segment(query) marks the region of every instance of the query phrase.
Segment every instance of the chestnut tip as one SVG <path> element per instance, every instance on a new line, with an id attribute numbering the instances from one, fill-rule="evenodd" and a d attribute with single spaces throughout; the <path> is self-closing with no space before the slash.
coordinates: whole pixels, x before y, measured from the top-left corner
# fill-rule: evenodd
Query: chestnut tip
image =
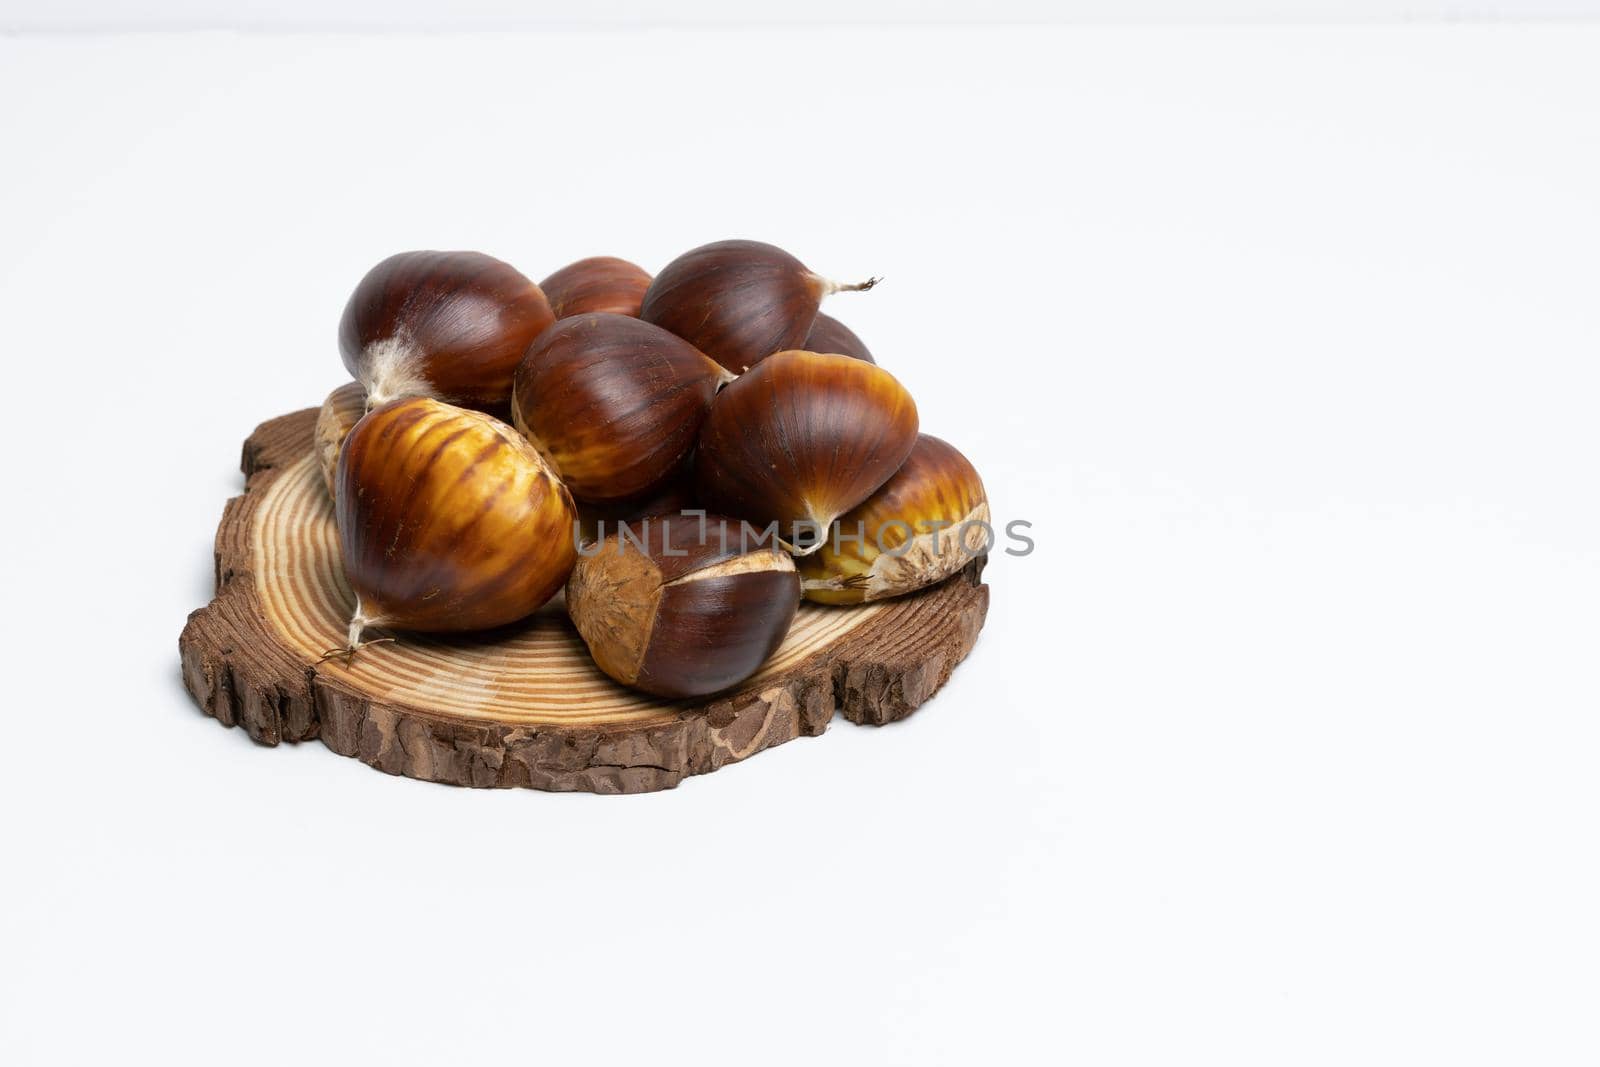
<path id="1" fill-rule="evenodd" d="M 840 292 L 868 292 L 883 281 L 882 276 L 873 276 L 862 282 L 854 283 L 843 283 L 817 275 L 813 275 L 821 287 L 823 296 L 831 295 Z"/>

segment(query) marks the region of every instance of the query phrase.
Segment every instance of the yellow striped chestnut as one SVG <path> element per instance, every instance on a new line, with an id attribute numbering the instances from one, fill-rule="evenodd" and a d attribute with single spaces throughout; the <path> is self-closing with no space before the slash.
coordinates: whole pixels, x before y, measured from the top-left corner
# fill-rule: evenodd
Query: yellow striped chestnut
<path id="1" fill-rule="evenodd" d="M 372 268 L 362 279 L 347 303 L 338 332 L 344 365 L 367 390 L 369 408 L 403 397 L 424 396 L 502 414 L 509 399 L 513 372 L 529 344 L 555 317 L 541 289 L 509 264 L 475 251 L 412 251 L 391 256 Z"/>
<path id="2" fill-rule="evenodd" d="M 839 518 L 820 549 L 798 561 L 805 599 L 830 604 L 854 604 L 897 596 L 931 585 L 957 572 L 976 556 L 987 552 L 992 538 L 989 509 L 983 484 L 974 466 L 955 447 L 929 434 L 921 434 L 907 459 L 894 476 L 864 502 Z"/>
<path id="3" fill-rule="evenodd" d="M 580 557 L 566 589 L 567 610 L 599 668 L 619 682 L 669 699 L 700 696 L 723 690 L 748 678 L 779 646 L 788 632 L 800 600 L 800 586 L 792 560 L 768 541 L 761 545 L 747 537 L 742 524 L 702 513 L 652 517 L 613 533 Z"/>
<path id="4" fill-rule="evenodd" d="M 577 555 L 573 541 L 574 507 L 570 497 L 538 452 L 510 427 L 486 415 L 425 398 L 407 398 L 367 413 L 346 438 L 339 460 L 336 511 L 344 571 L 357 599 L 349 630 L 349 649 L 355 649 L 366 626 L 432 632 L 470 631 L 502 625 L 527 616 L 547 601 L 566 581 Z"/>
<path id="5" fill-rule="evenodd" d="M 706 508 L 766 527 L 776 522 L 779 536 L 797 555 L 815 551 L 831 522 L 869 497 L 899 469 L 916 442 L 919 420 L 914 400 L 898 381 L 881 367 L 843 355 L 792 351 L 773 354 L 719 392 L 702 429 L 695 462 L 698 493 Z"/>
<path id="6" fill-rule="evenodd" d="M 587 502 L 605 502 L 647 495 L 677 474 L 687 461 L 718 387 L 733 376 L 686 342 L 661 328 L 624 315 L 597 313 L 563 319 L 540 335 L 519 365 L 514 380 L 512 411 L 514 424 L 553 464 L 574 497 Z"/>
<path id="7" fill-rule="evenodd" d="M 653 279 L 640 309 L 640 317 L 679 336 L 735 373 L 741 373 L 775 352 L 802 348 L 824 298 L 837 291 L 868 291 L 878 279 L 852 284 L 842 284 L 813 273 L 795 256 L 773 245 L 747 240 L 729 240 L 701 246 L 675 259 Z"/>
<path id="8" fill-rule="evenodd" d="M 638 317 L 645 293 L 653 279 L 649 273 L 627 260 L 605 255 L 580 260 L 558 270 L 542 281 L 540 285 L 557 320 L 598 311 Z"/>
<path id="9" fill-rule="evenodd" d="M 330 496 L 335 493 L 339 452 L 345 438 L 366 411 L 365 389 L 357 382 L 350 382 L 333 390 L 325 400 L 319 412 L 314 433 L 314 446 Z"/>

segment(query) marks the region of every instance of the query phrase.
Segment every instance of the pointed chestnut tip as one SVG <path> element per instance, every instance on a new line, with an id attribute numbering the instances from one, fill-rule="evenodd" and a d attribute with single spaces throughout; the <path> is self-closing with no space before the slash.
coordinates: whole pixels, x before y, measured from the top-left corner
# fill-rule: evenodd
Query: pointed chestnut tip
<path id="1" fill-rule="evenodd" d="M 865 292 L 871 290 L 883 281 L 882 276 L 873 276 L 861 282 L 845 283 L 817 275 L 813 275 L 821 290 L 821 296 L 825 297 L 840 292 Z"/>

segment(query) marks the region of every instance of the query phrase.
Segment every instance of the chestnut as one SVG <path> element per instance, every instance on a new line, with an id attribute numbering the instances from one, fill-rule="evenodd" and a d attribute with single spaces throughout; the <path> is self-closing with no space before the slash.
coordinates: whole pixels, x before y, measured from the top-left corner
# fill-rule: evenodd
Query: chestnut
<path id="1" fill-rule="evenodd" d="M 344 439 L 366 411 L 365 389 L 357 382 L 351 382 L 334 389 L 325 400 L 319 412 L 314 432 L 314 445 L 325 483 L 331 496 L 335 490 L 339 452 Z"/>
<path id="2" fill-rule="evenodd" d="M 616 257 L 600 256 L 579 260 L 553 273 L 541 282 L 540 286 L 557 319 L 595 312 L 607 312 L 637 317 L 646 291 L 652 279 L 650 274 L 631 262 Z"/>
<path id="3" fill-rule="evenodd" d="M 876 278 L 861 283 L 841 284 L 816 275 L 791 254 L 770 244 L 746 240 L 730 240 L 704 245 L 676 258 L 655 277 L 645 295 L 639 317 L 667 329 L 738 374 L 775 352 L 802 348 L 824 297 L 837 291 L 864 291 L 876 285 Z"/>
<path id="4" fill-rule="evenodd" d="M 531 341 L 556 319 L 539 287 L 508 264 L 476 251 L 413 251 L 390 256 L 369 271 L 356 288 L 344 310 L 338 337 L 344 364 L 367 391 L 369 409 L 405 396 L 426 396 L 493 412 L 502 412 L 510 396 L 512 374 Z"/>
<path id="5" fill-rule="evenodd" d="M 560 320 L 533 343 L 515 373 L 512 408 L 513 424 L 550 460 L 574 497 L 587 501 L 619 500 L 647 493 L 678 472 L 694 447 L 697 435 L 718 387 L 731 377 L 721 366 L 672 333 L 632 317 L 597 312 Z"/>
<path id="6" fill-rule="evenodd" d="M 692 458 L 681 470 L 666 481 L 644 493 L 621 500 L 592 502 L 579 500 L 576 505 L 582 544 L 600 541 L 606 533 L 616 531 L 621 523 L 633 523 L 647 517 L 698 509 L 698 499 L 693 491 Z"/>
<path id="7" fill-rule="evenodd" d="M 755 523 L 778 526 L 778 536 L 798 555 L 817 550 L 822 534 L 834 520 L 866 499 L 897 471 L 915 445 L 919 420 L 913 398 L 890 373 L 878 366 L 842 355 L 791 351 L 771 355 L 720 391 L 703 426 L 695 462 L 697 491 L 707 508 Z"/>
<path id="8" fill-rule="evenodd" d="M 974 466 L 952 444 L 922 433 L 900 469 L 868 499 L 838 519 L 818 550 L 797 562 L 806 599 L 829 604 L 853 604 L 900 595 L 931 585 L 959 571 L 973 558 L 988 551 L 991 541 L 990 514 L 983 484 Z"/>
<path id="9" fill-rule="evenodd" d="M 349 652 L 358 647 L 362 630 L 369 626 L 431 632 L 485 629 L 522 619 L 546 602 L 565 582 L 576 558 L 573 531 L 575 512 L 570 496 L 535 449 L 513 429 L 484 414 L 424 398 L 406 398 L 369 412 L 348 434 L 339 457 L 336 514 L 344 571 L 357 600 L 349 631 Z"/>
<path id="10" fill-rule="evenodd" d="M 699 513 L 652 517 L 608 536 L 579 559 L 566 588 L 567 610 L 598 666 L 615 680 L 658 696 L 674 698 L 705 696 L 746 680 L 779 646 L 788 632 L 800 600 L 800 586 L 792 561 L 769 542 L 756 545 L 743 524 Z"/>
<path id="11" fill-rule="evenodd" d="M 806 351 L 843 354 L 870 363 L 876 362 L 868 348 L 854 332 L 842 322 L 824 313 L 819 312 L 802 347 Z"/>

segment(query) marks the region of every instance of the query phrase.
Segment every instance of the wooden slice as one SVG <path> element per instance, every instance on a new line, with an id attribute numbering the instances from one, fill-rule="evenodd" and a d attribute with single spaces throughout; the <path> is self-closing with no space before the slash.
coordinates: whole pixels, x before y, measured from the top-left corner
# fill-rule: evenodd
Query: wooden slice
<path id="1" fill-rule="evenodd" d="M 934 694 L 973 647 L 986 614 L 989 588 L 979 582 L 983 559 L 941 585 L 901 599 L 851 609 L 803 605 L 787 640 L 760 672 L 736 689 L 704 702 L 666 702 L 620 687 L 596 669 L 558 600 L 527 621 L 492 633 L 450 637 L 401 635 L 397 642 L 367 646 L 351 658 L 320 661 L 324 651 L 342 645 L 354 598 L 342 574 L 332 506 L 313 450 L 315 408 L 263 423 L 243 446 L 246 493 L 229 501 L 216 535 L 217 596 L 191 615 L 179 641 L 185 683 L 205 713 L 267 745 L 318 738 L 331 749 L 391 773 L 459 785 L 628 793 L 670 788 L 687 775 L 706 773 L 794 737 L 820 735 L 837 710 L 854 723 L 883 724 L 904 718 Z"/>

